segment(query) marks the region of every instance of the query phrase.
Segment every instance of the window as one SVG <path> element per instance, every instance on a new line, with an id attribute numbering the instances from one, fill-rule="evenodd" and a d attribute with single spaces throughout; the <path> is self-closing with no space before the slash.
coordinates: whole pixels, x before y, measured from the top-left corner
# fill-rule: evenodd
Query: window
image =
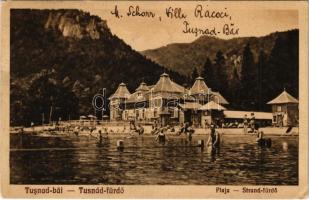
<path id="1" fill-rule="evenodd" d="M 135 113 L 136 113 L 136 117 L 138 120 L 139 116 L 139 111 L 137 109 Z"/>
<path id="2" fill-rule="evenodd" d="M 279 104 L 277 107 L 277 112 L 281 112 L 282 110 L 282 108 Z"/>
<path id="3" fill-rule="evenodd" d="M 178 118 L 178 108 L 175 108 L 173 113 L 173 117 L 176 118 Z"/>

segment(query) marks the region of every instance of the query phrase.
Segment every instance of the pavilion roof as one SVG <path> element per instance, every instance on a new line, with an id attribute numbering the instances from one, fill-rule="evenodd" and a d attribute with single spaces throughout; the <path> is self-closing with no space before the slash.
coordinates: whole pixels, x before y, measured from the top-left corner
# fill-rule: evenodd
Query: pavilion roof
<path id="1" fill-rule="evenodd" d="M 289 94 L 289 93 L 284 90 L 281 94 L 272 100 L 267 103 L 268 104 L 277 104 L 292 103 L 299 103 L 299 101 L 295 98 Z"/>
<path id="2" fill-rule="evenodd" d="M 127 88 L 125 83 L 121 83 L 121 85 L 120 83 L 115 93 L 109 97 L 109 99 L 122 98 L 129 98 L 130 94 L 131 95 Z"/>
<path id="3" fill-rule="evenodd" d="M 206 84 L 203 78 L 201 77 L 197 77 L 193 85 L 190 90 L 191 94 L 191 95 L 200 94 L 207 94 L 207 93 L 209 89 Z"/>
<path id="4" fill-rule="evenodd" d="M 138 91 L 148 91 L 149 89 L 149 88 L 146 84 L 145 82 L 141 82 L 141 83 L 137 89 L 135 90 Z"/>
<path id="5" fill-rule="evenodd" d="M 134 102 L 138 102 L 145 101 L 147 100 L 147 96 L 145 95 L 146 94 L 139 91 L 138 91 L 136 92 L 135 92 L 132 94 L 130 96 L 127 100 L 128 103 Z"/>
<path id="6" fill-rule="evenodd" d="M 229 103 L 219 92 L 213 92 L 212 90 L 211 94 L 214 96 L 212 96 L 212 100 L 216 102 L 219 102 L 219 104 L 226 105 L 230 104 Z"/>
<path id="7" fill-rule="evenodd" d="M 164 73 L 160 76 L 160 78 L 157 83 L 156 83 L 152 89 L 152 91 L 153 93 L 160 92 L 179 93 L 183 93 L 184 92 L 184 88 L 171 80 L 168 74 Z"/>
<path id="8" fill-rule="evenodd" d="M 199 110 L 226 110 L 226 108 L 222 106 L 221 105 L 216 103 L 217 102 L 211 101 L 199 108 Z"/>

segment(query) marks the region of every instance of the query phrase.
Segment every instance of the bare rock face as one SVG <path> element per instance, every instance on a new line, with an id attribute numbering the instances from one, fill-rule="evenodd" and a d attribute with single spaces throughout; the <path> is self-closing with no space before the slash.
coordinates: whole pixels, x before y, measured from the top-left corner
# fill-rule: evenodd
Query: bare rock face
<path id="1" fill-rule="evenodd" d="M 94 19 L 91 19 L 89 24 L 86 26 L 86 30 L 89 34 L 92 39 L 98 39 L 100 38 L 100 34 L 98 30 L 97 31 L 97 27 Z"/>
<path id="2" fill-rule="evenodd" d="M 84 37 L 89 37 L 95 40 L 100 39 L 101 34 L 104 34 L 105 31 L 109 31 L 106 22 L 94 16 L 92 16 L 88 13 L 84 13 L 82 14 L 76 10 L 72 10 L 68 11 L 50 11 L 49 15 L 44 27 L 47 29 L 57 30 L 61 32 L 64 37 L 68 37 L 77 39 L 81 39 Z"/>

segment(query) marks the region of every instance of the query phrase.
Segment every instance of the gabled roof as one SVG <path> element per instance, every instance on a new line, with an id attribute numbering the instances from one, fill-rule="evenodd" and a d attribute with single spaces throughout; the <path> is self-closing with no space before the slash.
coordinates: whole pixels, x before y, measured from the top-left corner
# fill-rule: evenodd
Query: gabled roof
<path id="1" fill-rule="evenodd" d="M 180 107 L 184 109 L 196 110 L 200 108 L 201 106 L 202 108 L 202 105 L 196 102 L 186 102 L 183 104 L 179 104 Z"/>
<path id="2" fill-rule="evenodd" d="M 130 96 L 127 100 L 128 103 L 136 102 L 140 102 L 148 100 L 147 99 L 145 95 L 145 93 L 140 93 L 142 92 L 139 91 L 135 92 L 132 94 Z"/>
<path id="3" fill-rule="evenodd" d="M 126 84 L 123 83 L 119 84 L 119 85 L 115 93 L 109 97 L 110 101 L 111 99 L 120 98 L 124 98 L 126 99 L 131 95 L 126 86 Z"/>
<path id="4" fill-rule="evenodd" d="M 127 102 L 138 102 L 145 101 L 147 100 L 147 96 L 150 96 L 145 93 L 149 91 L 149 87 L 145 84 L 147 83 L 141 82 L 141 83 L 137 89 L 136 88 L 136 92 L 132 93 L 127 100 Z"/>
<path id="5" fill-rule="evenodd" d="M 229 102 L 218 92 L 213 92 L 212 90 L 211 94 L 214 96 L 211 97 L 211 101 L 212 100 L 220 104 L 225 105 L 229 104 Z"/>
<path id="6" fill-rule="evenodd" d="M 284 90 L 281 94 L 274 99 L 268 102 L 267 104 L 276 104 L 291 103 L 298 103 L 298 100 L 292 96 Z"/>
<path id="7" fill-rule="evenodd" d="M 197 77 L 191 89 L 190 88 L 191 95 L 200 94 L 205 94 L 207 93 L 209 89 L 204 81 L 205 80 L 201 77 Z"/>
<path id="8" fill-rule="evenodd" d="M 149 88 L 146 84 L 145 82 L 141 82 L 141 83 L 137 89 L 135 90 L 138 91 L 148 91 L 149 89 Z"/>
<path id="9" fill-rule="evenodd" d="M 182 93 L 184 92 L 184 88 L 171 80 L 168 74 L 164 73 L 160 76 L 160 78 L 153 88 L 152 87 L 152 92 L 154 93 L 159 92 L 163 92 L 178 93 Z"/>
<path id="10" fill-rule="evenodd" d="M 213 101 L 211 101 L 199 108 L 199 110 L 226 110 L 226 108 L 218 104 Z"/>

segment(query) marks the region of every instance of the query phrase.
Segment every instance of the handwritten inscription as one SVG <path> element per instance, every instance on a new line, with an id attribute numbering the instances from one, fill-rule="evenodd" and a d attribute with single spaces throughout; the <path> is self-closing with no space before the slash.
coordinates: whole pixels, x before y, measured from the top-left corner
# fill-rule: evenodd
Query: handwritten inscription
<path id="1" fill-rule="evenodd" d="M 115 16 L 117 18 L 119 18 L 123 16 L 119 14 L 118 6 L 116 5 L 113 11 L 111 11 L 111 14 Z"/>
<path id="2" fill-rule="evenodd" d="M 223 27 L 223 34 L 228 35 L 238 35 L 239 29 L 239 28 L 234 27 L 234 24 L 225 24 Z"/>
<path id="3" fill-rule="evenodd" d="M 129 6 L 126 15 L 129 17 L 142 17 L 153 18 L 157 15 L 154 12 L 145 10 L 141 10 L 139 6 Z M 111 13 L 113 15 L 117 18 L 122 18 L 123 16 L 120 12 L 117 5 L 116 5 Z"/>
<path id="4" fill-rule="evenodd" d="M 144 10 L 140 10 L 140 7 L 138 6 L 129 6 L 129 9 L 127 13 L 127 17 L 128 16 L 136 17 L 134 16 L 143 17 L 150 17 L 154 18 L 155 17 L 155 13 L 151 11 Z"/>
<path id="5" fill-rule="evenodd" d="M 166 16 L 171 19 L 186 19 L 187 17 L 187 16 L 184 12 L 183 14 L 182 8 L 174 8 L 170 7 L 166 9 Z"/>
<path id="6" fill-rule="evenodd" d="M 232 21 L 232 17 L 227 8 L 223 8 L 219 10 L 212 9 L 207 5 L 197 4 L 193 10 L 185 10 L 181 7 L 174 7 L 170 6 L 166 7 L 162 15 L 162 11 L 158 10 L 154 11 L 153 9 L 145 9 L 138 5 L 131 5 L 124 9 L 125 11 L 122 10 L 122 14 L 116 4 L 114 8 L 110 13 L 117 18 L 120 19 L 124 17 L 137 17 L 146 19 L 157 19 L 161 21 L 165 19 L 168 20 L 183 20 L 182 33 L 187 34 L 191 34 L 197 37 L 203 35 L 214 36 L 221 35 L 228 36 L 232 36 L 239 35 L 240 31 L 236 24 Z M 208 27 L 204 25 L 206 23 L 212 21 L 210 20 L 224 21 L 223 25 L 212 25 Z M 203 25 L 199 25 L 191 26 L 190 20 L 196 19 L 201 21 Z M 217 24 L 222 24 L 221 22 Z"/>
<path id="7" fill-rule="evenodd" d="M 210 18 L 214 19 L 215 18 L 220 19 L 227 18 L 231 19 L 231 16 L 226 12 L 227 8 L 225 8 L 225 11 L 218 11 L 206 9 L 204 9 L 202 5 L 197 5 L 194 12 L 195 17 L 200 18 Z"/>
<path id="8" fill-rule="evenodd" d="M 203 28 L 205 29 L 195 27 L 191 27 L 189 26 L 189 22 L 185 21 L 184 22 L 184 26 L 185 26 L 183 30 L 183 34 L 184 33 L 194 34 L 195 36 L 204 35 L 214 36 L 217 35 L 217 32 L 215 27 L 211 28 Z"/>

